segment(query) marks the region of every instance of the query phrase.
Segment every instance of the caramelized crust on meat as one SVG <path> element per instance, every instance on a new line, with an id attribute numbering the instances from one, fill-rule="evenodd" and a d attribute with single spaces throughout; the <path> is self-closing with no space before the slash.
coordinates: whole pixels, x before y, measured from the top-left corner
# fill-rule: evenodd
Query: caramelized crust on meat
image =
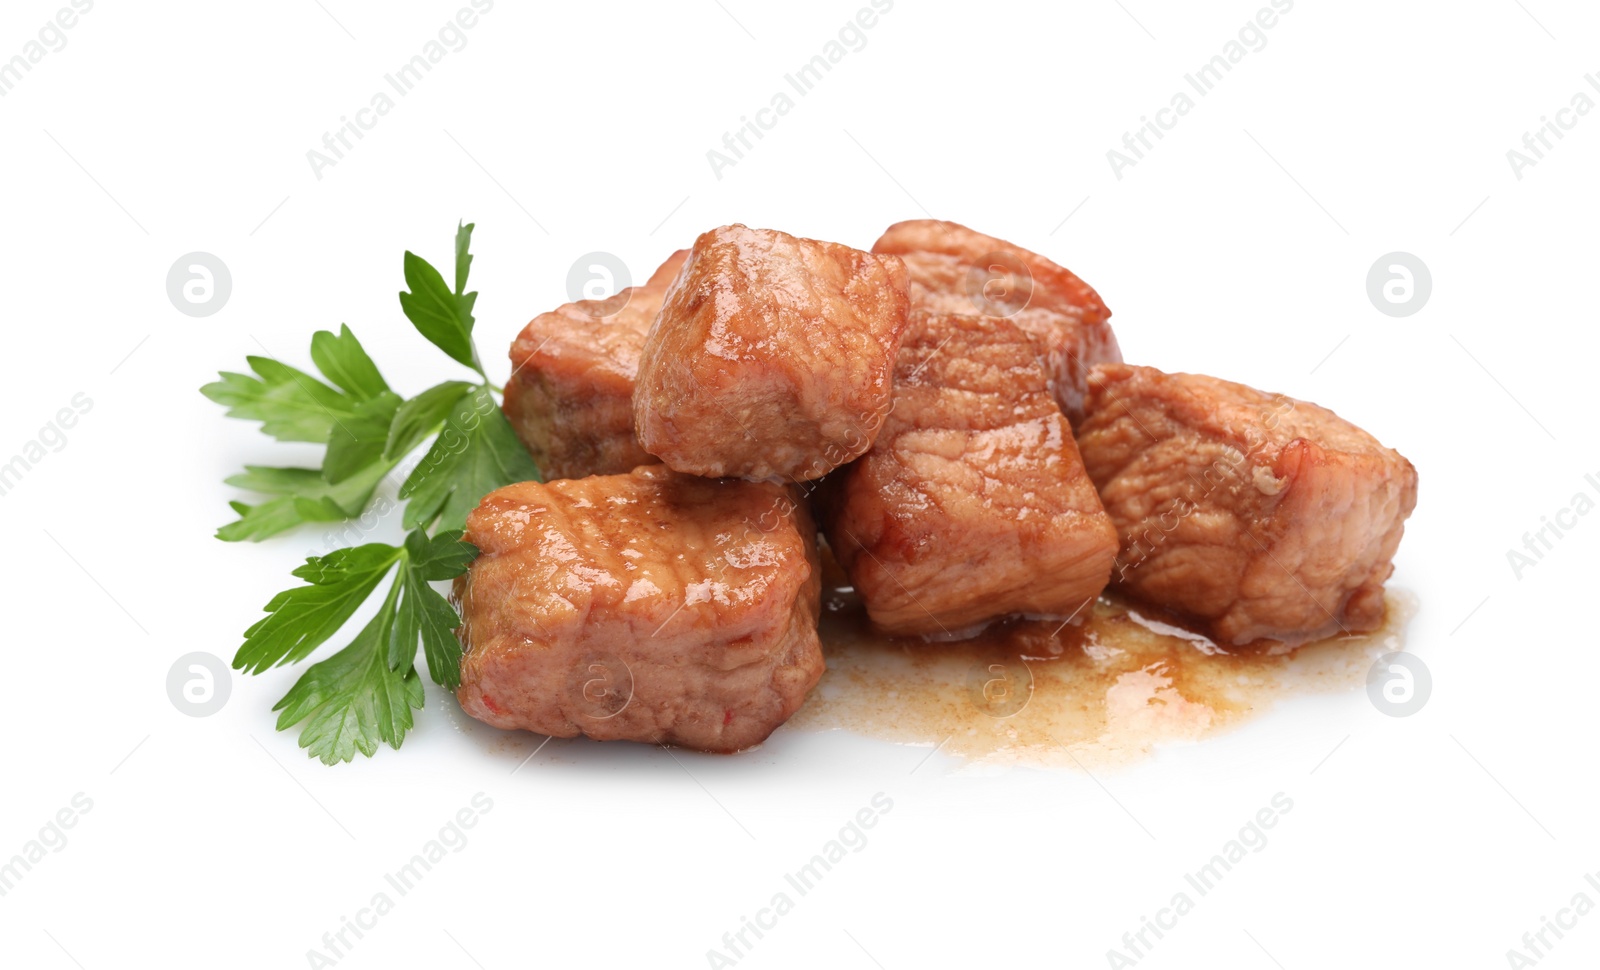
<path id="1" fill-rule="evenodd" d="M 1144 367 L 1105 365 L 1094 369 L 1078 443 L 1087 468 L 1123 542 L 1114 582 L 1140 598 L 1196 619 L 1218 642 L 1234 645 L 1267 639 L 1293 645 L 1338 633 L 1371 631 L 1381 626 L 1385 608 L 1382 588 L 1416 498 L 1417 472 L 1404 457 L 1325 408 L 1210 377 L 1167 373 Z"/>
<path id="2" fill-rule="evenodd" d="M 905 269 L 897 258 L 874 255 L 837 244 L 735 225 L 709 231 L 697 239 L 643 345 L 634 403 L 635 425 L 642 447 L 674 469 L 698 475 L 805 480 L 817 478 L 866 451 L 890 403 L 893 361 L 905 328 L 908 303 Z"/>
<path id="3" fill-rule="evenodd" d="M 535 317 L 518 336 L 509 352 L 514 370 L 506 386 L 503 410 L 515 431 L 531 453 L 546 479 L 572 478 L 625 472 L 657 460 L 638 445 L 633 432 L 632 398 L 641 347 L 666 292 L 687 256 L 687 250 L 678 250 L 643 285 L 627 288 L 603 300 L 576 301 Z"/>
<path id="4" fill-rule="evenodd" d="M 1069 617 L 1098 595 L 1108 580 L 1118 540 L 1079 458 L 1070 427 L 1049 392 L 1047 378 L 1025 333 L 1003 318 L 918 313 L 896 364 L 894 407 L 870 452 L 825 480 L 818 505 L 828 542 L 863 598 L 874 626 L 888 633 L 958 636 L 1006 614 Z"/>
<path id="5" fill-rule="evenodd" d="M 791 488 L 772 484 L 695 478 L 654 464 L 627 474 L 506 486 L 488 495 L 469 517 L 465 538 L 482 552 L 456 589 L 464 625 L 458 632 L 465 648 L 458 699 L 467 714 L 497 727 L 526 729 L 553 736 L 679 744 L 707 751 L 734 751 L 759 743 L 795 711 L 824 671 L 816 626 L 821 600 L 814 522 Z"/>
<path id="6" fill-rule="evenodd" d="M 951 222 L 936 220 L 914 220 L 893 224 L 874 245 L 873 252 L 899 255 L 911 277 L 911 297 L 914 308 L 938 313 L 981 314 L 1006 317 L 1029 334 L 1046 369 L 1055 398 L 1074 425 L 1081 415 L 1088 369 L 1094 363 L 1121 362 L 1122 356 L 1109 322 L 1110 312 L 1094 289 L 1065 268 L 1025 248 Z"/>

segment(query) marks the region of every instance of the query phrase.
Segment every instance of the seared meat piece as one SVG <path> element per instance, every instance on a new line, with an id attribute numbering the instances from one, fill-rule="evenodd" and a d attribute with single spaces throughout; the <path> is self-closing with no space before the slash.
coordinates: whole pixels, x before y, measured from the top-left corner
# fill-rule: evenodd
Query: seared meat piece
<path id="1" fill-rule="evenodd" d="M 810 480 L 856 457 L 869 448 L 890 405 L 893 362 L 905 328 L 908 303 L 905 269 L 897 258 L 874 255 L 837 244 L 733 225 L 700 235 L 669 292 L 642 350 L 634 403 L 635 425 L 642 447 L 676 470 L 700 475 Z"/>
<path id="2" fill-rule="evenodd" d="M 1123 542 L 1114 581 L 1141 598 L 1195 618 L 1222 644 L 1242 644 L 1265 639 L 1294 645 L 1340 632 L 1370 631 L 1381 625 L 1385 612 L 1383 589 L 1406 520 L 1416 503 L 1417 472 L 1405 458 L 1325 408 L 1213 378 L 1121 365 L 1102 365 L 1091 373 L 1087 414 L 1078 431 L 1079 449 Z"/>
<path id="3" fill-rule="evenodd" d="M 1004 318 L 916 313 L 896 366 L 894 406 L 876 443 L 864 457 L 829 477 L 820 489 L 819 512 L 829 544 L 863 598 L 873 624 L 887 633 L 959 636 L 994 618 L 1014 613 L 1068 617 L 1096 597 L 1107 583 L 1118 540 L 1086 473 L 1066 421 L 1049 392 L 1047 379 L 1027 336 Z"/>
<path id="4" fill-rule="evenodd" d="M 1122 361 L 1121 352 L 1108 322 L 1110 311 L 1091 287 L 1065 268 L 1024 248 L 954 223 L 937 220 L 915 220 L 893 224 L 873 246 L 873 252 L 900 255 L 910 276 L 913 307 L 934 312 L 1005 316 L 1033 337 L 1039 356 L 1045 365 L 1057 401 L 1074 425 L 1081 416 L 1088 369 L 1095 363 Z"/>
<path id="5" fill-rule="evenodd" d="M 622 473 L 657 460 L 638 445 L 633 432 L 632 397 L 640 349 L 668 288 L 688 253 L 680 249 L 658 268 L 644 285 L 627 288 L 606 299 L 577 301 L 536 317 L 523 329 L 510 350 L 513 372 L 507 384 L 503 409 L 515 431 L 530 451 L 546 479 Z"/>
<path id="6" fill-rule="evenodd" d="M 821 587 L 814 524 L 790 486 L 695 478 L 655 464 L 621 475 L 510 485 L 489 494 L 467 520 L 466 539 L 482 552 L 458 586 L 465 652 L 458 698 L 467 714 L 497 727 L 525 729 L 554 736 L 667 743 L 726 753 L 759 743 L 796 710 L 825 669 L 817 633 Z"/>
<path id="7" fill-rule="evenodd" d="M 645 285 L 652 287 L 660 287 L 664 290 L 674 281 L 688 257 L 690 250 L 684 249 L 676 251 L 652 273 Z"/>

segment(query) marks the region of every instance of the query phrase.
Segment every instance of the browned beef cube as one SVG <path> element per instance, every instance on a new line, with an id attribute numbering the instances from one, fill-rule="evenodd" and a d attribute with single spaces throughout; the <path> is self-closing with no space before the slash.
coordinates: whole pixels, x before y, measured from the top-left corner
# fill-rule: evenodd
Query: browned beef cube
<path id="1" fill-rule="evenodd" d="M 638 445 L 633 429 L 632 399 L 640 349 L 668 288 L 687 255 L 680 249 L 658 268 L 646 284 L 622 290 L 607 299 L 577 301 L 536 317 L 523 329 L 510 350 L 513 372 L 506 386 L 504 412 L 521 440 L 528 447 L 546 479 L 569 478 L 625 472 L 657 460 Z"/>
<path id="2" fill-rule="evenodd" d="M 1079 449 L 1123 542 L 1114 581 L 1140 598 L 1194 618 L 1224 645 L 1274 640 L 1291 645 L 1343 632 L 1371 631 L 1381 625 L 1385 614 L 1383 587 L 1406 520 L 1416 503 L 1417 474 L 1407 459 L 1323 407 L 1206 376 L 1164 373 L 1148 367 L 1104 364 L 1091 374 L 1086 416 L 1078 431 Z"/>
<path id="3" fill-rule="evenodd" d="M 1049 392 L 1047 378 L 1025 333 L 1003 318 L 918 313 L 896 364 L 894 407 L 876 443 L 865 456 L 826 479 L 818 504 L 828 542 L 863 598 L 873 624 L 887 633 L 959 636 L 1007 614 L 1070 617 L 1098 595 L 1108 580 L 1118 540 L 1079 458 L 1070 427 Z"/>
<path id="4" fill-rule="evenodd" d="M 634 403 L 635 425 L 642 447 L 674 469 L 698 475 L 810 480 L 854 458 L 869 448 L 890 405 L 892 365 L 905 328 L 908 302 L 905 271 L 898 258 L 878 256 L 837 244 L 733 225 L 700 235 L 672 285 L 642 351 Z"/>
<path id="5" fill-rule="evenodd" d="M 689 250 L 685 249 L 676 251 L 654 271 L 647 281 L 646 286 L 666 288 L 673 282 L 681 270 L 689 255 Z"/>
<path id="6" fill-rule="evenodd" d="M 1058 402 L 1074 425 L 1081 415 L 1088 368 L 1096 363 L 1122 361 L 1118 343 L 1109 323 L 1110 312 L 1094 289 L 1068 270 L 1027 249 L 948 221 L 916 220 L 893 224 L 874 245 L 873 252 L 899 255 L 908 269 L 913 307 L 933 312 L 1006 316 L 1033 337 Z"/>
<path id="7" fill-rule="evenodd" d="M 654 464 L 626 474 L 506 486 L 488 495 L 469 517 L 465 538 L 482 552 L 458 586 L 465 652 L 458 698 L 467 714 L 497 727 L 525 729 L 554 736 L 678 744 L 707 751 L 733 751 L 759 743 L 794 712 L 824 671 L 817 629 L 821 591 L 814 524 L 791 486 L 696 478 Z"/>

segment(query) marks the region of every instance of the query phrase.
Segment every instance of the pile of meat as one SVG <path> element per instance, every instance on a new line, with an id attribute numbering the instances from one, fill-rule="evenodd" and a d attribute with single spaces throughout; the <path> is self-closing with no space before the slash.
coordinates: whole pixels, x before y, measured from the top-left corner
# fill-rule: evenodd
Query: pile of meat
<path id="1" fill-rule="evenodd" d="M 1123 364 L 1105 304 L 1086 282 L 1040 255 L 953 223 L 921 219 L 891 226 L 870 251 L 736 225 L 709 230 L 640 285 L 603 300 L 574 302 L 533 319 L 514 343 L 504 411 L 548 477 L 490 493 L 468 520 L 467 537 L 482 553 L 458 587 L 464 652 L 459 700 L 469 714 L 497 727 L 733 751 L 759 743 L 798 708 L 825 668 L 819 636 L 819 531 L 883 634 L 939 640 L 964 638 L 1007 616 L 1075 620 L 1110 585 L 1228 646 L 1287 645 L 1378 628 L 1385 615 L 1383 584 L 1416 496 L 1417 476 L 1409 461 L 1325 408 L 1218 379 Z"/>

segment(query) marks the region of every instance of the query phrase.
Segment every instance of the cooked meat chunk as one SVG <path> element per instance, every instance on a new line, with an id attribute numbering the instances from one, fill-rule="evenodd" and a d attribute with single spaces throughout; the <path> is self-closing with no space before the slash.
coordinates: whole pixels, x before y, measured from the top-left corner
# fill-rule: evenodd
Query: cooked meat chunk
<path id="1" fill-rule="evenodd" d="M 897 258 L 874 255 L 837 244 L 735 225 L 709 231 L 698 238 L 669 292 L 642 350 L 634 405 L 635 425 L 642 447 L 676 470 L 700 475 L 809 480 L 851 460 L 869 448 L 890 405 L 893 362 L 905 329 L 908 300 L 905 270 Z"/>
<path id="2" fill-rule="evenodd" d="M 1078 442 L 1085 464 L 1122 539 L 1115 582 L 1140 598 L 1196 619 L 1221 644 L 1240 645 L 1260 640 L 1294 645 L 1333 634 L 1376 630 L 1386 614 L 1382 585 L 1392 572 L 1391 561 L 1416 501 L 1417 474 L 1407 459 L 1325 408 L 1214 378 L 1118 364 L 1095 367 Z"/>
<path id="3" fill-rule="evenodd" d="M 633 432 L 632 397 L 641 346 L 668 287 L 682 265 L 687 251 L 679 250 L 660 266 L 644 285 L 627 288 L 606 299 L 577 301 L 533 318 L 511 347 L 513 373 L 506 387 L 504 412 L 548 480 L 625 472 L 657 460 L 638 445 Z"/>
<path id="4" fill-rule="evenodd" d="M 791 486 L 691 477 L 654 464 L 627 474 L 507 486 L 489 494 L 469 518 L 465 538 L 482 552 L 457 586 L 465 651 L 458 698 L 466 713 L 496 727 L 525 729 L 553 736 L 655 742 L 726 753 L 758 744 L 795 711 L 824 671 L 819 641 L 820 577 L 813 521 Z"/>
<path id="5" fill-rule="evenodd" d="M 1027 249 L 948 221 L 914 220 L 892 225 L 874 245 L 873 252 L 899 255 L 908 269 L 913 307 L 939 313 L 984 314 L 1008 317 L 1030 335 L 1046 368 L 1057 401 L 1074 425 L 1081 415 L 1088 368 L 1096 363 L 1122 361 L 1118 343 L 1108 321 L 1111 314 L 1094 289 L 1065 268 Z"/>
<path id="6" fill-rule="evenodd" d="M 684 249 L 676 251 L 652 273 L 645 285 L 653 287 L 660 287 L 664 289 L 674 281 L 688 257 L 690 250 Z"/>
<path id="7" fill-rule="evenodd" d="M 864 457 L 829 477 L 821 487 L 819 508 L 827 539 L 864 601 L 873 624 L 888 633 L 959 636 L 1005 614 L 1070 617 L 1098 595 L 1107 582 L 1117 550 L 1117 536 L 1084 469 L 1069 426 L 1049 392 L 1047 377 L 1026 334 L 1003 318 L 917 313 L 896 365 L 894 406 L 876 443 Z"/>

